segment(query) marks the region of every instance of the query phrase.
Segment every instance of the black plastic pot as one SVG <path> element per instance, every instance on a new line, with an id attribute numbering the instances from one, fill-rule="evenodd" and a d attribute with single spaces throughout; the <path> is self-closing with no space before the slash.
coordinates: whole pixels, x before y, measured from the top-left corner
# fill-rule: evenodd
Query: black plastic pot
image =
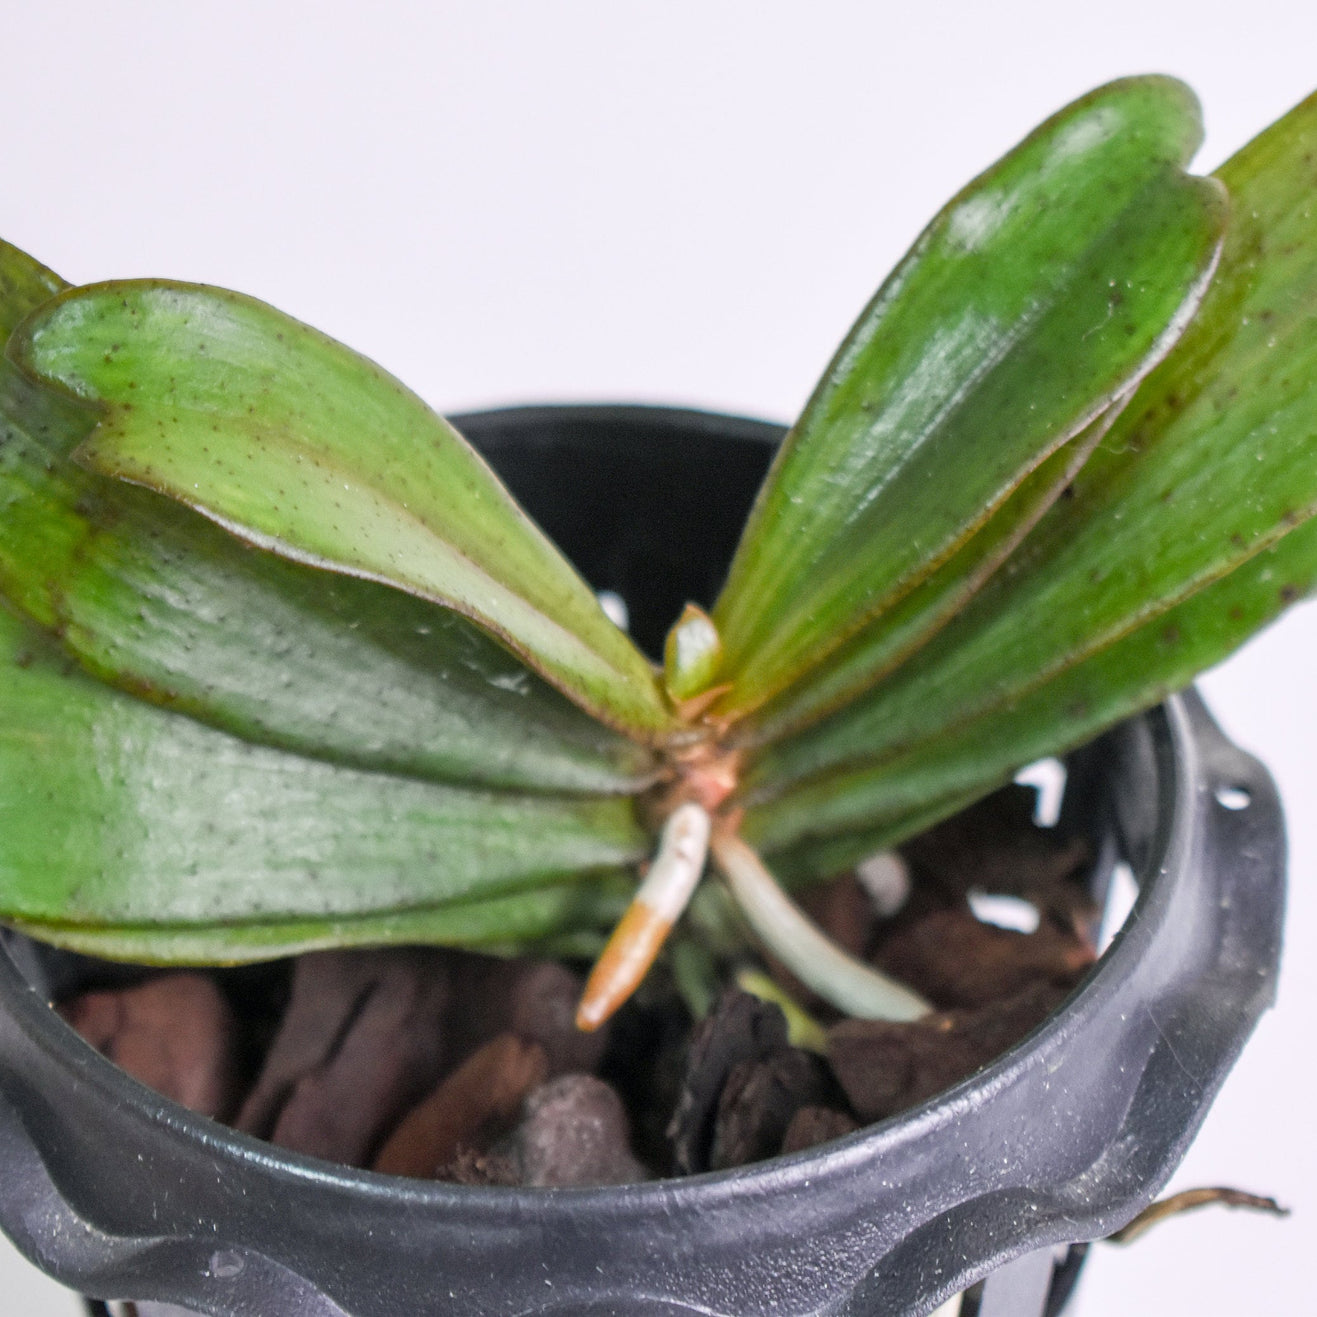
<path id="1" fill-rule="evenodd" d="M 1283 902 L 1283 835 L 1276 793 L 1263 767 L 1224 740 L 1192 693 L 1124 726 L 1072 759 L 1067 810 L 1081 812 L 1104 854 L 1103 873 L 1124 855 L 1143 883 L 1137 908 L 1113 946 L 1061 1011 L 989 1068 L 918 1109 L 825 1147 L 729 1173 L 600 1190 L 473 1189 L 362 1174 L 283 1152 L 197 1117 L 135 1084 L 80 1041 L 46 1006 L 42 955 L 12 935 L 0 960 L 0 1223 L 25 1254 L 59 1280 L 96 1296 L 162 1300 L 206 1313 L 296 1317 L 549 1314 L 920 1315 L 985 1276 L 979 1317 L 1037 1317 L 1067 1284 L 1051 1275 L 1056 1246 L 1103 1237 L 1142 1209 L 1172 1172 L 1274 988 Z M 686 599 L 711 599 L 778 428 L 686 412 L 609 407 L 524 409 L 463 418 L 463 426 L 594 584 L 627 598 L 636 636 L 652 650 Z"/>

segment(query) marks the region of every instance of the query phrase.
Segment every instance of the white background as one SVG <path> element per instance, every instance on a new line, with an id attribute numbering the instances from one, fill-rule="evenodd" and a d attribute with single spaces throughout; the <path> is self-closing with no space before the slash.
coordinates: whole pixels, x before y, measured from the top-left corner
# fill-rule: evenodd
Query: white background
<path id="1" fill-rule="evenodd" d="M 1209 169 L 1317 84 L 1317 7 L 1308 0 L 1113 0 L 1083 8 L 1057 0 L 957 3 L 678 3 L 254 4 L 10 3 L 4 6 L 0 232 L 76 282 L 149 274 L 212 282 L 256 294 L 373 356 L 443 410 L 535 399 L 627 399 L 690 404 L 789 419 L 854 314 L 928 217 L 958 187 L 1060 104 L 1114 75 L 1157 70 L 1184 76 L 1203 97 L 1209 133 L 1200 164 Z M 1165 1225 L 1132 1250 L 1099 1249 L 1078 1308 L 1081 1317 L 1153 1313 L 1217 1317 L 1311 1311 L 1311 1257 L 1317 1242 L 1317 1142 L 1311 1130 L 1312 1010 L 1317 1001 L 1317 812 L 1313 804 L 1317 699 L 1311 680 L 1317 610 L 1301 608 L 1204 683 L 1227 730 L 1268 760 L 1281 780 L 1291 820 L 1293 898 L 1283 994 L 1222 1096 L 1175 1184 L 1225 1183 L 1276 1194 L 1296 1209 L 1288 1223 L 1211 1212 Z M 6 1312 L 61 1316 L 75 1306 L 0 1241 L 0 1288 Z"/>

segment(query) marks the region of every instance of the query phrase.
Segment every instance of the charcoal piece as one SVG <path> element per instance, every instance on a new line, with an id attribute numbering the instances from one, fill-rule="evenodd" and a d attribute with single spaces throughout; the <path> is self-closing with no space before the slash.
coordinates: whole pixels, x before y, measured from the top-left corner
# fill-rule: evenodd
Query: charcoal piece
<path id="1" fill-rule="evenodd" d="M 311 953 L 297 960 L 288 1009 L 257 1085 L 238 1116 L 237 1127 L 290 1149 L 353 1165 L 367 1165 L 380 1137 L 438 1081 L 444 1059 L 443 1023 L 450 999 L 450 952 L 408 948 L 373 951 Z"/>
<path id="2" fill-rule="evenodd" d="M 854 1132 L 860 1128 L 859 1123 L 848 1113 L 828 1106 L 808 1105 L 799 1108 L 794 1114 L 782 1140 L 781 1153 L 788 1154 L 804 1150 Z"/>
<path id="3" fill-rule="evenodd" d="M 547 1081 L 527 1097 L 522 1120 L 503 1149 L 519 1171 L 520 1183 L 531 1186 L 584 1186 L 631 1183 L 648 1178 L 647 1172 L 631 1151 L 627 1116 L 621 1100 L 609 1085 L 592 1075 L 568 1074 Z"/>
<path id="4" fill-rule="evenodd" d="M 453 955 L 453 995 L 448 1027 L 452 1061 L 459 1061 L 489 1039 L 507 1031 L 541 1044 L 547 1056 L 551 1074 L 595 1071 L 608 1043 L 608 1026 L 590 1034 L 576 1029 L 574 1019 L 584 980 L 558 962 L 544 960 L 506 959 L 466 953 Z"/>
<path id="5" fill-rule="evenodd" d="M 961 905 L 927 912 L 894 928 L 883 940 L 872 958 L 876 966 L 914 989 L 940 1009 L 974 1007 L 1017 994 L 1034 982 L 1043 981 L 1070 988 L 1095 960 L 1094 950 L 1077 934 L 1043 917 L 1036 932 L 1028 934 L 989 925 L 978 920 L 967 906 Z"/>
<path id="6" fill-rule="evenodd" d="M 1011 998 L 972 1010 L 935 1013 L 912 1022 L 847 1020 L 829 1030 L 828 1061 L 854 1111 L 866 1122 L 883 1119 L 926 1099 L 973 1073 L 1018 1041 L 1043 1020 L 1066 997 L 1066 990 L 1046 982 L 1033 985 Z"/>
<path id="7" fill-rule="evenodd" d="M 222 1118 L 230 1112 L 235 1086 L 234 1046 L 235 1028 L 230 1008 L 213 981 L 198 973 L 171 973 L 154 977 L 136 986 L 85 993 L 57 1007 L 64 1019 L 96 1049 L 141 1083 L 188 1108 L 214 1118 Z"/>
<path id="8" fill-rule="evenodd" d="M 614 1017 L 608 1047 L 596 1072 L 618 1092 L 631 1118 L 632 1145 L 641 1159 L 658 1174 L 666 1177 L 677 1172 L 667 1131 L 684 1083 L 693 1022 L 687 1007 L 675 992 L 647 994 L 648 1000 L 630 999 Z"/>
<path id="9" fill-rule="evenodd" d="M 480 1047 L 401 1120 L 378 1153 L 372 1169 L 385 1173 L 426 1178 L 435 1176 L 464 1150 L 479 1151 L 510 1128 L 528 1094 L 545 1080 L 549 1066 L 543 1046 L 506 1032 Z"/>
<path id="10" fill-rule="evenodd" d="M 1060 835 L 1057 830 L 1038 826 L 1033 819 L 1036 796 L 1035 788 L 1012 783 L 909 841 L 901 848 L 919 883 L 934 884 L 948 897 L 959 897 L 972 888 L 1024 897 L 1065 917 L 1072 903 L 1086 901 L 1082 885 L 1074 880 L 1091 861 L 1091 848 L 1084 837 Z"/>
<path id="11" fill-rule="evenodd" d="M 787 1023 L 780 1008 L 734 988 L 724 993 L 714 1011 L 693 1030 L 683 1086 L 668 1130 L 677 1170 L 689 1174 L 709 1169 L 718 1106 L 728 1075 L 741 1062 L 759 1060 L 787 1046 Z"/>
<path id="12" fill-rule="evenodd" d="M 777 1155 L 792 1119 L 800 1107 L 821 1103 L 829 1094 L 829 1076 L 821 1059 L 795 1047 L 784 1047 L 759 1059 L 740 1062 L 730 1070 L 719 1099 L 710 1159 L 711 1169 L 727 1169 Z"/>

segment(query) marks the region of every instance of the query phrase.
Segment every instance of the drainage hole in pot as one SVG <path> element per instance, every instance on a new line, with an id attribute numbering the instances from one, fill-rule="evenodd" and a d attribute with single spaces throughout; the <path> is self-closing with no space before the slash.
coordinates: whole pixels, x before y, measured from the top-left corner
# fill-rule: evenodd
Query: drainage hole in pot
<path id="1" fill-rule="evenodd" d="M 615 591 L 605 589 L 598 591 L 596 598 L 605 615 L 620 629 L 625 632 L 629 630 L 629 608 L 624 598 Z"/>
<path id="2" fill-rule="evenodd" d="M 1247 808 L 1252 802 L 1251 792 L 1246 787 L 1235 784 L 1224 784 L 1217 786 L 1214 793 L 1217 803 L 1224 808 L 1233 812 L 1241 811 Z"/>
<path id="3" fill-rule="evenodd" d="M 1054 827 L 1058 823 L 1067 777 L 1065 765 L 1058 758 L 1048 757 L 1027 765 L 1016 774 L 1014 780 L 1018 784 L 1030 786 L 1037 790 L 1033 822 L 1040 827 Z"/>
<path id="4" fill-rule="evenodd" d="M 1113 867 L 1107 889 L 1098 938 L 1098 954 L 1105 952 L 1130 915 L 1139 895 L 1139 884 L 1128 862 L 1120 861 Z"/>
<path id="5" fill-rule="evenodd" d="M 1037 906 L 1024 898 L 1008 894 L 991 893 L 978 889 L 970 889 L 966 895 L 971 911 L 980 922 L 1004 929 L 1028 935 L 1036 932 L 1041 922 L 1041 914 Z"/>

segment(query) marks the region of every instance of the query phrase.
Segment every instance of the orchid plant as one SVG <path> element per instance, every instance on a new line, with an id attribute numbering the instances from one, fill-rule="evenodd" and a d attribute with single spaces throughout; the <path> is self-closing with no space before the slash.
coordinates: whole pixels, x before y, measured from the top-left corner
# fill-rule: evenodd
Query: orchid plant
<path id="1" fill-rule="evenodd" d="M 941 210 L 856 322 L 774 459 L 717 602 L 675 619 L 660 667 L 648 660 L 454 428 L 372 362 L 249 296 L 180 282 L 129 280 L 74 287 L 13 247 L 1 247 L 0 640 L 0 918 L 45 940 L 103 956 L 157 963 L 238 962 L 328 946 L 422 942 L 507 949 L 552 943 L 601 950 L 578 1020 L 594 1028 L 629 994 L 654 959 L 712 858 L 753 933 L 812 986 L 855 1015 L 914 1016 L 924 1004 L 824 940 L 786 894 L 944 818 L 1040 757 L 1064 752 L 1183 685 L 1312 588 L 1317 562 L 1317 97 L 1302 104 L 1209 178 L 1185 172 L 1201 138 L 1197 102 L 1176 80 L 1144 76 L 1103 86 L 1051 118 Z"/>

